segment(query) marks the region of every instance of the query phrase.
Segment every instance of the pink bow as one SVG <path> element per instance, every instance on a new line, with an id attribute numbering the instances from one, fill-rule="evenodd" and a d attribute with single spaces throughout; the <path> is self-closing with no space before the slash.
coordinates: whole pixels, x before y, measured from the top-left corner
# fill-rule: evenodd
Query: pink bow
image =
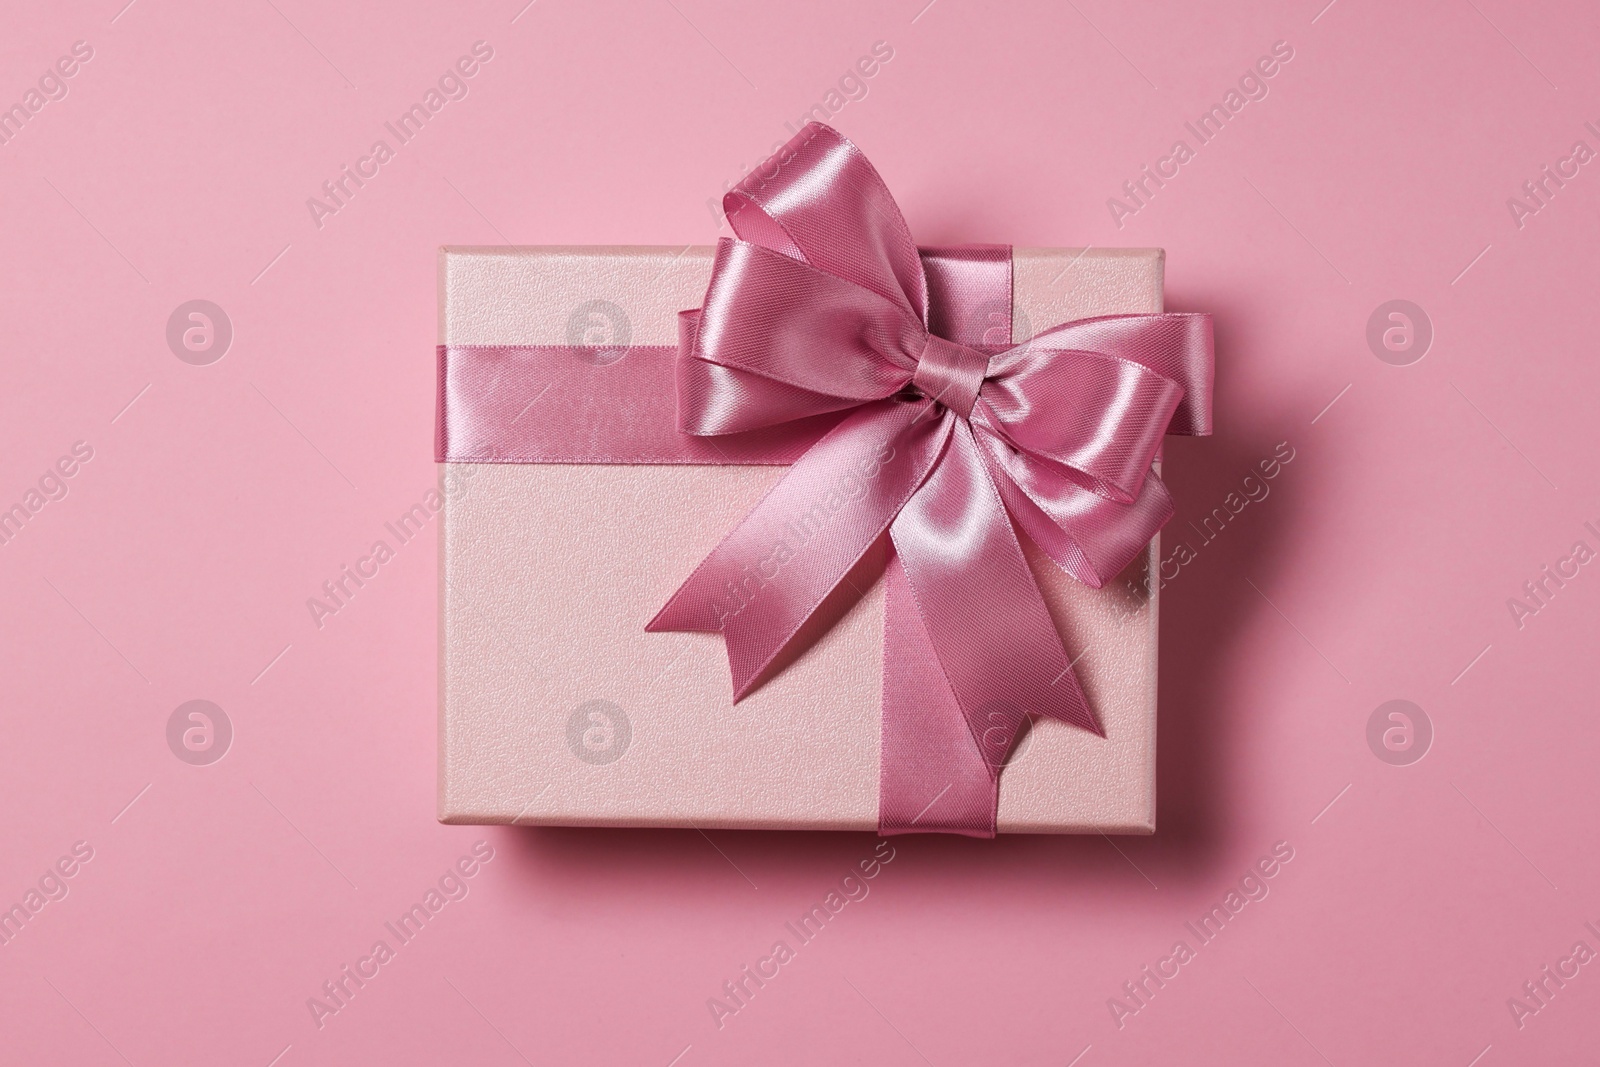
<path id="1" fill-rule="evenodd" d="M 1028 716 L 1049 716 L 1101 735 L 1017 537 L 1019 529 L 1075 579 L 1097 588 L 1123 569 L 1172 515 L 1172 500 L 1151 467 L 1163 433 L 1210 433 L 1211 325 L 1208 315 L 1116 315 L 1063 324 L 1006 349 L 958 343 L 930 332 L 929 284 L 916 246 L 886 186 L 860 151 L 832 129 L 813 122 L 725 199 L 726 212 L 740 240 L 720 240 L 704 307 L 683 314 L 678 372 L 679 429 L 695 436 L 736 434 L 832 413 L 817 441 L 689 577 L 648 625 L 648 630 L 723 632 L 737 701 L 754 688 L 887 530 L 889 539 L 881 828 L 886 832 L 928 828 L 992 836 L 999 769 Z"/>

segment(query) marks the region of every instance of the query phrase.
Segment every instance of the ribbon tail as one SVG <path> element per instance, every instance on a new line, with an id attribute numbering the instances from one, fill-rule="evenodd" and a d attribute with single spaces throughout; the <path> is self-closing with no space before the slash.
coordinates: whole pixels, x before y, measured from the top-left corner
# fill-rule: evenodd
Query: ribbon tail
<path id="1" fill-rule="evenodd" d="M 753 690 L 773 661 L 883 533 L 935 466 L 950 436 L 953 416 L 925 418 L 932 404 L 886 400 L 864 406 L 840 422 L 790 468 L 762 500 L 696 569 L 645 628 L 650 631 L 723 632 L 737 701 Z"/>
<path id="2" fill-rule="evenodd" d="M 943 459 L 896 518 L 889 530 L 922 625 L 991 782 L 997 782 L 999 770 L 1025 720 L 1035 715 L 1055 718 L 1105 736 L 1090 709 L 998 493 L 987 472 L 969 424 L 958 424 Z"/>

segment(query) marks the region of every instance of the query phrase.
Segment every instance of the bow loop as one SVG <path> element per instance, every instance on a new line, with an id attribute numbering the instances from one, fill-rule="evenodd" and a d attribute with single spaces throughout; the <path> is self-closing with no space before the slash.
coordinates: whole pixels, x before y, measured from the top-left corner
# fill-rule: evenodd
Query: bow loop
<path id="1" fill-rule="evenodd" d="M 712 278 L 703 308 L 686 314 L 680 333 L 679 426 L 683 432 L 704 436 L 740 432 L 850 408 L 895 394 L 910 381 L 926 331 L 902 306 L 862 287 L 759 245 L 722 239 L 714 259 Z"/>
<path id="2" fill-rule="evenodd" d="M 995 432 L 1016 449 L 1057 463 L 1075 473 L 1083 487 L 1122 504 L 1135 500 L 1184 391 L 1175 382 L 1138 363 L 1095 352 L 1056 350 L 1045 339 L 1028 343 L 1028 359 L 1007 360 L 1008 368 L 985 384 L 983 396 Z M 1006 360 L 1004 352 L 995 361 Z"/>
<path id="3" fill-rule="evenodd" d="M 1092 352 L 1132 361 L 1179 385 L 1183 397 L 1165 432 L 1172 435 L 1203 436 L 1212 433 L 1213 347 L 1212 320 L 1209 314 L 1164 313 L 1107 315 L 1063 324 L 1044 331 L 1032 340 L 994 358 L 991 373 L 1003 377 L 1018 363 L 1030 361 L 1038 350 Z"/>
<path id="4" fill-rule="evenodd" d="M 856 147 L 829 127 L 814 122 L 808 124 L 766 162 L 749 173 L 724 199 L 724 211 L 732 228 L 743 240 L 764 246 L 860 286 L 903 307 L 913 319 L 926 323 L 928 289 L 917 248 L 896 202 L 874 167 Z"/>

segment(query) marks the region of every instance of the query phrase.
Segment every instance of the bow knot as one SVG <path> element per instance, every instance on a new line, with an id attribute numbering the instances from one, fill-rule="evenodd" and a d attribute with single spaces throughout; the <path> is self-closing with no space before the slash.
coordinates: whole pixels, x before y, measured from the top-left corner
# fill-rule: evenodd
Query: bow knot
<path id="1" fill-rule="evenodd" d="M 964 419 L 970 416 L 988 372 L 990 357 L 968 347 L 929 333 L 910 383 L 924 396 L 951 410 Z"/>
<path id="2" fill-rule="evenodd" d="M 647 628 L 723 633 L 738 700 L 778 670 L 782 655 L 842 587 L 873 546 L 888 542 L 880 829 L 941 829 L 992 836 L 1001 759 L 1030 717 L 1052 717 L 1101 734 L 1019 541 L 1019 532 L 1074 578 L 1097 588 L 1129 564 L 1172 514 L 1171 498 L 1150 467 L 1163 434 L 1210 432 L 1211 328 L 1204 315 L 1116 315 L 1067 323 L 987 356 L 990 334 L 962 328 L 976 308 L 1011 304 L 1010 252 L 993 246 L 970 248 L 926 269 L 898 208 L 877 173 L 855 147 L 828 127 L 812 123 L 725 198 L 726 213 L 741 240 L 721 240 L 703 308 L 684 313 L 678 369 L 679 428 L 703 437 L 813 421 L 817 441 L 681 586 Z"/>

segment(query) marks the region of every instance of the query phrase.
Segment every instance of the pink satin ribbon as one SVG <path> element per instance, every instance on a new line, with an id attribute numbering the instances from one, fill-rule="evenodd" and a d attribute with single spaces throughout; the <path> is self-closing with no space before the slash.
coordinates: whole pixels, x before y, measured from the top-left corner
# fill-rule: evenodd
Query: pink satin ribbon
<path id="1" fill-rule="evenodd" d="M 1211 334 L 1209 317 L 1190 315 L 1111 316 L 1053 327 L 1021 345 L 994 352 L 974 325 L 952 326 L 951 306 L 931 307 L 929 278 L 900 212 L 878 174 L 855 146 L 827 127 L 812 123 L 726 198 L 724 208 L 739 239 L 720 241 L 704 306 L 691 313 L 678 376 L 679 426 L 694 436 L 735 435 L 847 410 L 695 571 L 649 624 L 651 630 L 715 631 L 724 634 L 737 700 L 752 690 L 885 531 L 894 549 L 888 576 L 880 830 L 943 830 L 982 836 L 994 834 L 999 770 L 1029 716 L 1052 717 L 1101 735 L 1019 543 L 1019 529 L 1074 578 L 1097 588 L 1129 563 L 1171 515 L 1172 503 L 1150 466 L 1164 432 L 1205 433 L 1210 429 Z M 941 296 L 967 288 L 1010 303 L 1010 292 L 993 293 L 995 253 L 937 277 Z M 983 305 L 969 293 L 952 305 Z"/>
<path id="2" fill-rule="evenodd" d="M 1206 434 L 1211 430 L 1212 341 L 1209 315 L 1113 315 L 1063 324 L 1012 347 L 1010 249 L 994 246 L 942 250 L 924 261 L 882 179 L 855 146 L 828 127 L 813 122 L 724 199 L 737 239 L 720 241 L 704 307 L 682 314 L 676 376 L 678 439 L 660 432 L 659 354 L 647 353 L 619 375 L 566 358 L 564 373 L 585 377 L 601 438 L 508 429 L 512 397 L 492 401 L 492 383 L 517 379 L 527 349 L 441 349 L 440 457 L 546 462 L 793 462 L 779 482 L 695 570 L 646 628 L 723 633 L 737 701 L 764 681 L 857 589 L 846 577 L 888 538 L 879 832 L 939 831 L 994 836 L 1000 768 L 1029 717 L 1052 717 L 1101 735 L 1018 540 L 1024 534 L 1075 579 L 1097 588 L 1131 562 L 1172 514 L 1171 499 L 1151 466 L 1163 433 Z"/>

